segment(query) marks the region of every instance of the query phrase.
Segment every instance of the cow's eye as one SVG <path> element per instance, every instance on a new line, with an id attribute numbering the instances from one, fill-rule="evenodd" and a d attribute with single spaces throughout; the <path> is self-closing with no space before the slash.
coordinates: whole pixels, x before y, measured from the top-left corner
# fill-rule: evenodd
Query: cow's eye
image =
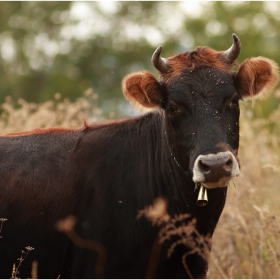
<path id="1" fill-rule="evenodd" d="M 231 105 L 236 106 L 238 106 L 239 101 L 239 97 L 234 97 L 231 101 Z"/>
<path id="2" fill-rule="evenodd" d="M 178 111 L 178 110 L 177 106 L 172 104 L 173 105 L 169 105 L 169 111 L 170 113 L 174 113 Z"/>

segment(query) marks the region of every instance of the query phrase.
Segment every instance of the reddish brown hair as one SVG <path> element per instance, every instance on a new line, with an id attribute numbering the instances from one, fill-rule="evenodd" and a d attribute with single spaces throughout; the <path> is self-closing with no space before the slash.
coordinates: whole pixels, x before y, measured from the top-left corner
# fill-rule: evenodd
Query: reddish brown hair
<path id="1" fill-rule="evenodd" d="M 240 93 L 244 97 L 254 97 L 258 99 L 264 99 L 268 97 L 278 82 L 278 78 L 279 74 L 278 65 L 273 61 L 267 58 L 263 57 L 257 57 L 251 58 L 246 60 L 241 64 L 240 69 L 236 77 L 236 83 Z"/>
<path id="2" fill-rule="evenodd" d="M 146 71 L 140 71 L 142 72 L 133 73 L 128 75 L 124 78 L 122 82 L 123 92 L 126 98 L 135 106 L 136 104 L 147 108 L 152 108 L 159 105 L 163 102 L 163 97 L 160 93 L 161 91 L 161 87 L 159 83 L 154 76 L 150 73 Z"/>
<path id="3" fill-rule="evenodd" d="M 215 68 L 223 71 L 230 72 L 232 71 L 233 66 L 238 66 L 237 62 L 233 62 L 233 63 L 222 58 L 222 52 L 215 51 L 215 50 L 209 47 L 197 47 L 194 51 L 181 53 L 169 58 L 168 59 L 168 66 L 170 66 L 170 70 L 166 73 L 161 73 L 162 78 L 167 82 L 172 79 L 181 75 L 184 70 L 192 71 L 196 68 L 198 68 L 202 66 L 207 67 Z"/>

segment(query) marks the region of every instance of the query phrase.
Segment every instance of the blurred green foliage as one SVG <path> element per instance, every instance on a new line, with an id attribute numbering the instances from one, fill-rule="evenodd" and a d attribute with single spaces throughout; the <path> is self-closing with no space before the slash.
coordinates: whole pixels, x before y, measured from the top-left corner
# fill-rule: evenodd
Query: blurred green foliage
<path id="1" fill-rule="evenodd" d="M 115 110 L 118 116 L 123 107 L 119 105 L 123 100 L 121 88 L 121 79 L 130 72 L 145 69 L 157 74 L 150 61 L 151 56 L 158 45 L 163 45 L 163 56 L 168 57 L 180 52 L 193 49 L 199 45 L 207 45 L 218 50 L 225 50 L 232 44 L 231 34 L 235 32 L 240 38 L 242 43 L 242 51 L 238 61 L 254 56 L 265 56 L 280 62 L 278 51 L 280 44 L 280 2 L 249 2 L 245 1 L 223 2 L 135 2 L 122 1 L 118 2 L 56 2 L 0 2 L 0 103 L 9 95 L 15 99 L 22 98 L 28 101 L 41 102 L 52 99 L 55 93 L 59 92 L 63 98 L 68 98 L 72 101 L 81 96 L 86 89 L 91 87 L 99 96 L 99 102 L 105 114 Z M 266 116 L 279 106 L 280 100 L 276 95 L 256 107 L 255 115 Z"/>

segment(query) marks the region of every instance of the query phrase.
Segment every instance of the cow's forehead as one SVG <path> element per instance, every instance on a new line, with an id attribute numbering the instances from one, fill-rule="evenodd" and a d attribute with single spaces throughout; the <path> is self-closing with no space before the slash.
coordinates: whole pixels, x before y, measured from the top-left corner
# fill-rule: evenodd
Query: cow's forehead
<path id="1" fill-rule="evenodd" d="M 191 51 L 178 54 L 172 57 L 168 58 L 168 64 L 170 71 L 161 74 L 161 75 L 165 81 L 168 81 L 180 76 L 187 71 L 193 71 L 196 69 L 206 68 L 208 67 L 217 69 L 221 71 L 231 73 L 232 69 L 236 64 L 223 59 L 220 52 L 214 50 L 208 47 L 198 47 L 193 51 Z"/>
<path id="2" fill-rule="evenodd" d="M 179 76 L 176 76 L 166 82 L 166 87 L 170 98 L 179 98 L 183 96 L 204 96 L 205 98 L 210 97 L 221 97 L 233 94 L 236 90 L 233 78 L 235 73 L 209 67 L 202 67 L 192 70 L 184 69 Z"/>

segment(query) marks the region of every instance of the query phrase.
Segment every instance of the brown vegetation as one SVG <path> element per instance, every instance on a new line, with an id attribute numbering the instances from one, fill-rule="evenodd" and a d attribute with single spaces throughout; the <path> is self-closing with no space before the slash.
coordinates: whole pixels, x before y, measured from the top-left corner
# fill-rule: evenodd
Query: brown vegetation
<path id="1" fill-rule="evenodd" d="M 252 109 L 248 103 L 246 106 L 241 105 L 240 136 L 240 148 L 239 153 L 241 161 L 241 176 L 234 180 L 235 186 L 231 183 L 228 193 L 227 202 L 213 237 L 212 259 L 215 259 L 226 278 L 279 278 L 280 272 L 280 247 L 279 242 L 280 234 L 279 203 L 280 155 L 280 107 L 266 119 L 252 119 L 249 117 Z M 209 278 L 223 278 L 224 276 L 220 274 L 210 261 Z"/>

